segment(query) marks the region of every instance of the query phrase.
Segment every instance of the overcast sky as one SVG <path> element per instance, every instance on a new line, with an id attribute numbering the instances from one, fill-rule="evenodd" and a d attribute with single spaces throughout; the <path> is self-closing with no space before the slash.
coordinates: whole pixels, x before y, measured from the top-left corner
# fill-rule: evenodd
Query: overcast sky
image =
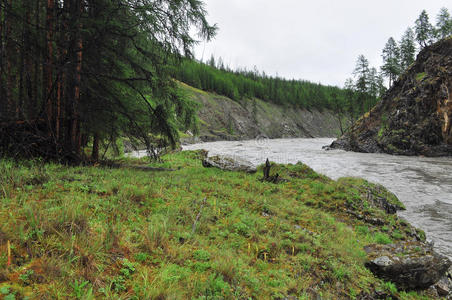
<path id="1" fill-rule="evenodd" d="M 208 13 L 208 20 L 212 23 L 218 23 L 219 31 L 216 39 L 209 43 L 202 42 L 195 49 L 197 59 L 208 59 L 212 54 L 216 57 L 221 57 L 230 67 L 245 67 L 252 70 L 254 66 L 270 75 L 278 75 L 286 78 L 304 79 L 325 84 L 342 86 L 346 78 L 350 77 L 358 55 L 363 54 L 368 58 L 372 66 L 381 66 L 381 50 L 390 36 L 399 39 L 408 26 L 413 26 L 422 9 L 426 9 L 432 23 L 436 24 L 436 15 L 441 7 L 446 7 L 451 11 L 452 5 L 450 0 L 382 0 L 376 1 L 362 0 L 204 0 Z"/>

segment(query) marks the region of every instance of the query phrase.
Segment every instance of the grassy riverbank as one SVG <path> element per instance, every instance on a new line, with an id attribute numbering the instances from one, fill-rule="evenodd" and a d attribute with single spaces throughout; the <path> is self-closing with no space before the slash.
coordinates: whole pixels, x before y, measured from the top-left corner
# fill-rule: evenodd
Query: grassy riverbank
<path id="1" fill-rule="evenodd" d="M 260 299 L 281 299 L 289 295 L 309 300 L 314 294 L 327 298 L 354 298 L 376 290 L 407 299 L 423 298 L 415 293 L 398 292 L 394 285 L 378 280 L 364 267 L 365 255 L 363 246 L 373 243 L 386 243 L 409 238 L 413 228 L 393 216 L 370 206 L 365 199 L 368 193 L 381 194 L 396 204 L 397 199 L 384 190 L 359 179 L 343 179 L 336 182 L 314 172 L 306 165 L 278 165 L 272 168 L 288 181 L 277 185 L 260 181 L 261 173 L 247 174 L 202 168 L 200 161 L 201 152 L 184 152 L 164 156 L 163 163 L 151 165 L 175 169 L 175 171 L 141 171 L 130 168 L 72 167 L 34 162 L 17 163 L 1 160 L 0 168 L 0 298 L 17 299 L 27 296 L 32 299 L 62 298 L 91 299 L 105 297 L 115 299 Z M 359 220 L 353 214 L 381 220 L 385 225 L 375 226 Z M 149 165 L 143 160 L 128 160 L 127 164 Z M 8 267 L 8 240 L 11 246 L 11 263 Z"/>

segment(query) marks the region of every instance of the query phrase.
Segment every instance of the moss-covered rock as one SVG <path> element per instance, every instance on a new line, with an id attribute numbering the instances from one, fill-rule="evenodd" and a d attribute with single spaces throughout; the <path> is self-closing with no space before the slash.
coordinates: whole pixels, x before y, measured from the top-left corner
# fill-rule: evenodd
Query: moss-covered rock
<path id="1" fill-rule="evenodd" d="M 400 242 L 396 244 L 386 245 L 370 245 L 364 248 L 368 256 L 368 260 L 365 265 L 377 276 L 397 284 L 398 288 L 403 290 L 426 289 L 440 280 L 446 273 L 451 264 L 450 260 L 434 251 L 431 245 L 419 241 L 415 242 Z"/>

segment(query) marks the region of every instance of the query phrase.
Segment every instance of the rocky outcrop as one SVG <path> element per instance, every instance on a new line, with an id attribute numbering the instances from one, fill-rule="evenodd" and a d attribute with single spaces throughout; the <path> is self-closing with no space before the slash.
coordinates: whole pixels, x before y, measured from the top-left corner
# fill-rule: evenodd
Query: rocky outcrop
<path id="1" fill-rule="evenodd" d="M 406 290 L 426 289 L 438 282 L 444 290 L 443 293 L 449 288 L 446 273 L 451 265 L 451 261 L 447 258 L 434 251 L 431 245 L 417 241 L 411 241 L 409 242 L 401 242 L 397 244 L 385 245 L 372 245 L 365 247 L 368 258 L 366 265 L 375 275 L 385 280 L 395 283 L 399 289 Z"/>
<path id="2" fill-rule="evenodd" d="M 191 99 L 200 105 L 197 113 L 199 121 L 199 133 L 194 135 L 188 132 L 181 139 L 184 144 L 224 140 L 242 140 L 253 139 L 257 137 L 270 138 L 300 138 L 323 137 L 336 137 L 340 133 L 339 124 L 333 113 L 327 110 L 322 111 L 314 110 L 309 111 L 296 107 L 284 106 L 256 99 L 245 99 L 241 101 L 235 101 L 229 98 L 196 89 L 181 83 L 182 88 L 189 94 Z"/>
<path id="3" fill-rule="evenodd" d="M 352 126 L 348 132 L 332 144 L 330 148 L 338 148 L 351 151 L 407 155 L 444 156 L 452 156 L 452 38 L 448 38 L 424 49 L 420 52 L 415 63 L 394 84 L 379 103 Z"/>
<path id="4" fill-rule="evenodd" d="M 234 157 L 222 155 L 216 155 L 218 156 L 206 157 L 202 160 L 203 167 L 215 167 L 223 170 L 232 171 L 238 171 L 250 173 L 255 173 L 258 169 L 249 162 L 238 157 Z"/>

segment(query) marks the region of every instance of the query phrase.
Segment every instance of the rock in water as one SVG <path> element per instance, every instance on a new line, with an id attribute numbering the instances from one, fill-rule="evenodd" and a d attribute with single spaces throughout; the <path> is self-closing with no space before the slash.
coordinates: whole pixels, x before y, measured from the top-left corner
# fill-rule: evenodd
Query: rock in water
<path id="1" fill-rule="evenodd" d="M 368 255 L 368 260 L 365 266 L 372 271 L 375 275 L 385 280 L 395 283 L 399 289 L 404 290 L 426 289 L 436 283 L 445 276 L 447 271 L 451 265 L 451 261 L 446 257 L 439 254 L 432 249 L 432 246 L 421 242 L 400 242 L 400 243 L 389 245 L 371 245 L 364 248 Z"/>
<path id="2" fill-rule="evenodd" d="M 351 127 L 349 131 L 331 145 L 330 148 L 336 148 L 350 151 L 407 155 L 452 156 L 452 38 L 448 38 L 421 50 L 416 61 L 393 85 L 374 108 L 363 116 Z"/>
<path id="3" fill-rule="evenodd" d="M 233 157 L 224 155 L 216 155 L 218 156 L 207 157 L 203 159 L 202 163 L 204 167 L 215 167 L 223 170 L 232 171 L 241 171 L 249 173 L 255 173 L 257 170 L 257 168 L 247 161 L 237 157 Z"/>

